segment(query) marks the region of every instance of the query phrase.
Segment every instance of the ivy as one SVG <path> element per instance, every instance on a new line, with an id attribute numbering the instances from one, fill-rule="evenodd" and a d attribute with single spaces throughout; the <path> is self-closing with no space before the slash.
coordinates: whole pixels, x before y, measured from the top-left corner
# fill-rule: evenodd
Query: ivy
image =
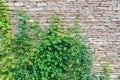
<path id="1" fill-rule="evenodd" d="M 91 57 L 90 59 L 91 52 L 88 48 L 88 47 L 84 42 L 84 38 L 80 35 L 75 35 L 71 36 L 71 35 L 76 33 L 69 32 L 69 29 L 67 32 L 62 30 L 63 27 L 61 27 L 62 25 L 60 19 L 55 15 L 53 15 L 49 26 L 45 36 L 44 35 L 41 41 L 41 45 L 40 43 L 38 50 L 40 50 L 34 54 L 36 57 L 34 61 L 35 66 L 36 64 L 35 68 L 37 68 L 37 71 L 35 72 L 39 71 L 38 75 L 39 73 L 38 79 L 41 80 L 86 80 L 90 79 L 91 75 Z M 71 28 L 73 28 L 72 26 Z M 62 33 L 63 32 L 65 33 Z"/>
<path id="2" fill-rule="evenodd" d="M 31 61 L 29 60 L 32 53 L 33 46 L 32 45 L 30 41 L 31 41 L 31 39 L 29 33 L 32 27 L 32 25 L 31 27 L 28 23 L 30 19 L 27 15 L 26 17 L 26 12 L 24 11 L 16 10 L 15 12 L 17 13 L 16 17 L 18 20 L 18 24 L 17 29 L 18 33 L 15 34 L 15 36 L 13 48 L 14 55 L 16 59 L 15 68 L 13 70 L 15 80 L 29 80 L 30 76 L 31 77 L 33 76 L 27 75 L 32 71 L 28 71 L 30 68 Z"/>
<path id="3" fill-rule="evenodd" d="M 52 15 L 50 24 L 49 25 L 47 30 L 45 31 L 41 28 L 40 27 L 36 21 L 34 21 L 31 23 L 29 23 L 30 19 L 26 14 L 22 14 L 25 12 L 23 11 L 21 12 L 17 11 L 18 19 L 18 32 L 15 36 L 14 43 L 14 52 L 16 59 L 16 66 L 14 69 L 14 74 L 15 80 L 86 80 L 90 78 L 91 76 L 91 57 L 90 59 L 91 52 L 86 44 L 84 40 L 84 37 L 81 35 L 76 34 L 74 31 L 69 31 L 75 27 L 70 27 L 70 29 L 65 29 L 57 15 Z M 36 27 L 39 26 L 39 29 Z"/>
<path id="4" fill-rule="evenodd" d="M 58 16 L 54 14 L 52 15 L 50 24 L 49 25 L 47 30 L 45 32 L 42 28 L 37 21 L 31 20 L 26 14 L 26 12 L 22 11 L 17 11 L 18 19 L 18 32 L 15 36 L 14 43 L 14 51 L 16 59 L 16 66 L 13 71 L 15 80 L 104 80 L 100 78 L 102 77 L 96 76 L 98 75 L 93 76 L 91 70 L 92 65 L 92 61 L 91 57 L 92 53 L 87 45 L 85 41 L 87 39 L 82 35 L 80 34 L 81 30 L 80 28 L 81 28 L 78 24 L 79 19 L 76 20 L 74 26 L 69 26 L 67 29 L 62 25 L 60 20 Z"/>
<path id="5" fill-rule="evenodd" d="M 13 61 L 14 57 L 12 53 L 12 43 L 13 35 L 11 31 L 12 28 L 10 19 L 9 14 L 10 16 L 9 12 L 10 13 L 9 7 L 8 5 L 4 3 L 4 0 L 0 0 L 0 79 L 4 80 L 5 79 L 12 79 L 12 75 L 11 70 L 14 66 Z"/>
<path id="6" fill-rule="evenodd" d="M 15 80 L 36 80 L 36 75 L 34 74 L 36 74 L 34 70 L 36 70 L 34 66 L 35 66 L 37 65 L 33 63 L 34 58 L 35 60 L 34 53 L 35 51 L 39 51 L 37 49 L 41 39 L 40 37 L 44 34 L 43 33 L 40 27 L 42 26 L 38 25 L 39 24 L 38 21 L 33 21 L 35 20 L 30 19 L 29 15 L 28 17 L 26 11 L 16 10 L 15 13 L 17 14 L 16 17 L 18 20 L 18 24 L 17 29 L 18 33 L 15 34 L 14 43 L 13 52 L 16 59 L 15 68 L 14 67 L 12 74 L 13 72 Z"/>

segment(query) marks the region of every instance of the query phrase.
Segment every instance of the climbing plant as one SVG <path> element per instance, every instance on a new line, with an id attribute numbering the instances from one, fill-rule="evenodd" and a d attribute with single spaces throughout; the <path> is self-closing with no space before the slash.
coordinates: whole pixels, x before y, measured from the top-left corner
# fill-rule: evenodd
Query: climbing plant
<path id="1" fill-rule="evenodd" d="M 59 17 L 55 14 L 52 15 L 49 25 L 45 31 L 43 27 L 44 26 L 40 26 L 39 22 L 31 19 L 28 15 L 27 17 L 26 11 L 22 11 L 18 10 L 16 12 L 16 17 L 18 21 L 17 26 L 17 33 L 14 33 L 14 37 L 12 32 L 11 31 L 12 28 L 11 23 L 9 17 L 9 9 L 7 5 L 6 4 L 5 5 L 3 0 L 0 0 L 0 51 L 0 79 L 3 80 L 106 80 L 110 78 L 106 77 L 107 73 L 108 72 L 105 72 L 106 76 L 101 76 L 93 75 L 91 71 L 92 65 L 92 59 L 91 54 L 92 56 L 92 51 L 90 50 L 88 45 L 86 44 L 86 40 L 85 36 L 81 34 L 81 26 L 79 26 L 79 15 L 77 15 L 76 20 L 73 26 L 69 26 L 65 27 Z M 109 68 L 105 66 L 104 66 L 103 70 L 105 71 Z"/>
<path id="2" fill-rule="evenodd" d="M 91 77 L 91 57 L 90 59 L 91 52 L 88 47 L 85 43 L 84 38 L 82 35 L 79 35 L 74 32 L 78 31 L 79 32 L 76 26 L 78 25 L 75 25 L 76 29 L 76 31 L 68 31 L 70 30 L 74 28 L 74 27 L 69 28 L 71 29 L 65 29 L 61 23 L 61 22 L 57 15 L 53 15 L 50 23 L 48 27 L 48 29 L 45 36 L 44 35 L 41 41 L 41 44 L 39 44 L 38 52 L 34 53 L 35 58 L 34 63 L 36 66 L 34 67 L 38 69 L 34 72 L 37 72 L 39 80 L 89 80 Z M 79 29 L 79 26 L 78 27 Z"/>
<path id="3" fill-rule="evenodd" d="M 39 43 L 40 45 L 40 39 L 42 38 L 40 38 L 43 34 L 39 24 L 38 21 L 37 21 L 30 19 L 29 15 L 28 17 L 26 11 L 18 10 L 17 10 L 14 12 L 18 15 L 16 15 L 16 19 L 18 20 L 17 31 L 17 33 L 15 33 L 13 52 L 16 59 L 15 68 L 14 67 L 13 72 L 15 80 L 34 80 L 36 77 L 33 69 L 34 69 L 35 64 L 33 63 L 33 59 L 35 59 L 35 57 L 33 55 L 36 50 L 37 52 L 38 46 Z"/>
<path id="4" fill-rule="evenodd" d="M 11 47 L 13 36 L 13 35 L 11 31 L 12 27 L 10 19 L 9 15 L 10 17 L 10 13 L 9 6 L 6 4 L 5 4 L 4 0 L 0 0 L 0 80 L 4 80 L 5 79 L 9 80 L 10 79 L 12 80 L 12 76 L 11 69 L 12 68 L 14 67 L 13 62 L 14 57 L 13 56 L 11 52 L 12 50 L 12 45 Z"/>
<path id="5" fill-rule="evenodd" d="M 15 56 L 17 59 L 16 66 L 14 69 L 14 78 L 17 80 L 63 80 L 104 80 L 106 75 L 103 76 L 93 75 L 91 72 L 92 61 L 91 56 L 92 52 L 90 51 L 88 46 L 86 45 L 85 38 L 84 36 L 80 34 L 81 30 L 79 25 L 78 24 L 78 20 L 76 21 L 74 26 L 70 26 L 66 29 L 65 29 L 57 15 L 52 15 L 51 21 L 49 25 L 47 30 L 45 31 L 40 27 L 38 22 L 32 20 L 28 17 L 24 11 L 23 11 L 19 13 L 18 14 L 18 32 L 15 36 L 14 43 L 15 48 L 14 49 Z M 105 69 L 106 69 L 106 67 L 102 68 Z"/>
<path id="6" fill-rule="evenodd" d="M 31 77 L 33 76 L 27 75 L 31 72 L 27 69 L 29 69 L 30 63 L 31 63 L 29 59 L 32 51 L 32 47 L 33 49 L 31 42 L 30 43 L 31 39 L 29 35 L 29 31 L 31 30 L 32 26 L 28 25 L 28 23 L 30 19 L 27 15 L 26 17 L 26 11 L 24 11 L 16 10 L 15 13 L 17 13 L 16 18 L 18 19 L 17 32 L 15 35 L 13 46 L 14 46 L 13 48 L 13 52 L 16 59 L 15 68 L 13 70 L 15 80 L 29 80 L 30 76 Z"/>
<path id="7" fill-rule="evenodd" d="M 111 64 L 111 62 L 108 62 L 104 64 L 102 68 L 103 73 L 100 77 L 100 80 L 110 80 L 110 73 L 113 72 L 113 71 L 110 66 Z"/>
<path id="8" fill-rule="evenodd" d="M 51 20 L 51 21 L 49 24 L 48 28 L 44 33 L 43 29 L 35 29 L 35 26 L 38 26 L 36 22 L 34 21 L 31 23 L 29 23 L 30 19 L 26 14 L 22 14 L 25 12 L 23 11 L 19 13 L 18 14 L 18 32 L 15 36 L 14 47 L 15 45 L 14 51 L 16 59 L 16 66 L 13 71 L 15 79 L 16 80 L 86 80 L 91 78 L 91 57 L 90 59 L 91 52 L 86 44 L 84 40 L 85 38 L 81 35 L 74 33 L 79 31 L 76 26 L 81 27 L 77 25 L 77 21 L 76 23 L 73 27 L 69 27 L 69 29 L 65 29 L 65 28 L 62 24 L 58 16 L 56 15 L 52 15 Z M 34 44 L 38 44 L 36 48 Z M 74 31 L 70 31 L 73 29 L 74 29 Z"/>

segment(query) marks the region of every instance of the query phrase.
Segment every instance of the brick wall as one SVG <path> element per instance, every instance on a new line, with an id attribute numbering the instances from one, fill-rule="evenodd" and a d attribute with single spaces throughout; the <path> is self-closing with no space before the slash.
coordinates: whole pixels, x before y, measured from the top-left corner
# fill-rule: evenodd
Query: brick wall
<path id="1" fill-rule="evenodd" d="M 94 55 L 95 60 L 94 65 L 94 70 L 99 71 L 105 62 L 111 61 L 112 63 L 111 68 L 112 66 L 113 72 L 111 76 L 111 80 L 115 80 L 115 79 L 119 74 L 120 76 L 120 0 L 7 0 L 6 2 L 10 5 L 10 9 L 15 10 L 13 9 L 18 9 L 27 10 L 30 16 L 34 19 L 36 19 L 43 23 L 45 26 L 49 22 L 50 14 L 51 16 L 52 12 L 56 12 L 60 17 L 67 25 L 73 25 L 70 23 L 74 21 L 72 20 L 75 20 L 75 16 L 77 13 L 79 11 L 81 15 L 81 20 L 84 33 L 88 38 L 88 42 L 91 48 L 95 50 L 96 52 L 95 57 Z"/>

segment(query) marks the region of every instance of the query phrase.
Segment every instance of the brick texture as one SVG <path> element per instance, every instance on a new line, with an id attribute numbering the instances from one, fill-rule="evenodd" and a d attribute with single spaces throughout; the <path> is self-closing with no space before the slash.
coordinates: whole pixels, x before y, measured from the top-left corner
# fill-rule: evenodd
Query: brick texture
<path id="1" fill-rule="evenodd" d="M 94 62 L 94 66 L 93 70 L 98 71 L 100 71 L 103 64 L 109 61 L 113 62 L 112 63 L 111 68 L 112 66 L 113 72 L 111 76 L 111 80 L 115 80 L 115 79 L 119 74 L 120 76 L 120 0 L 7 0 L 6 3 L 8 3 L 10 5 L 10 9 L 12 10 L 17 9 L 27 10 L 30 16 L 34 19 L 36 19 L 43 23 L 46 26 L 48 24 L 50 16 L 53 13 L 51 12 L 56 12 L 60 17 L 68 26 L 73 24 L 70 24 L 75 20 L 75 16 L 77 13 L 79 11 L 81 15 L 81 20 L 82 24 L 81 24 L 85 35 L 88 37 L 88 42 L 90 46 L 90 48 L 95 50 L 96 52 L 95 56 L 94 57 L 95 61 Z"/>

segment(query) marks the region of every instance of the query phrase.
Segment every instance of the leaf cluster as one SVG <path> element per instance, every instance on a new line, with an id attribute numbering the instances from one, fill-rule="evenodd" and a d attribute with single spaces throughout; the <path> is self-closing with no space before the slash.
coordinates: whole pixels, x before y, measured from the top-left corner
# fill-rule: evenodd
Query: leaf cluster
<path id="1" fill-rule="evenodd" d="M 14 57 L 12 53 L 12 40 L 14 36 L 12 32 L 11 31 L 12 27 L 9 15 L 10 15 L 9 5 L 8 7 L 8 5 L 4 3 L 4 0 L 0 0 L 0 80 L 8 79 L 12 79 L 11 67 L 12 69 L 14 66 L 14 65 L 13 61 Z"/>
<path id="2" fill-rule="evenodd" d="M 15 37 L 15 42 L 14 46 L 16 46 L 14 49 L 15 54 L 16 52 L 17 63 L 16 67 L 14 70 L 14 75 L 16 80 L 88 80 L 91 76 L 91 67 L 92 61 L 90 57 L 91 53 L 88 46 L 85 44 L 84 37 L 81 35 L 76 34 L 73 30 L 70 34 L 70 31 L 70 30 L 77 26 L 71 26 L 70 29 L 65 29 L 61 23 L 61 22 L 58 16 L 54 14 L 52 15 L 50 24 L 49 25 L 47 31 L 44 32 L 43 29 L 36 29 L 37 23 L 36 24 L 34 20 L 31 25 L 30 23 L 29 25 L 30 18 L 27 17 L 26 14 L 21 14 L 22 12 L 20 13 L 18 13 L 18 17 L 19 21 L 18 22 L 18 32 Z M 32 34 L 31 32 L 32 30 Z"/>

